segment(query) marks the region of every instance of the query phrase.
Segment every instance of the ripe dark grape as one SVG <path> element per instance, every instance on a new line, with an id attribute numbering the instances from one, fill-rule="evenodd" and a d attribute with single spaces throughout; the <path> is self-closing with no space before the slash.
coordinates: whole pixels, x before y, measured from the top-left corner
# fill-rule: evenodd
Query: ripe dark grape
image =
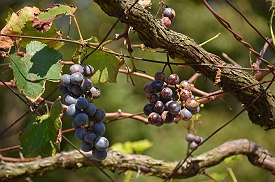
<path id="1" fill-rule="evenodd" d="M 195 137 L 192 133 L 188 133 L 188 135 L 187 133 L 185 138 L 189 143 L 190 141 L 190 143 L 194 141 Z"/>
<path id="2" fill-rule="evenodd" d="M 83 74 L 84 71 L 82 66 L 78 64 L 75 64 L 71 66 L 70 69 L 70 73 L 72 74 L 78 72 L 82 74 Z"/>
<path id="3" fill-rule="evenodd" d="M 160 72 L 156 72 L 154 76 L 155 80 L 159 80 L 163 82 L 165 82 L 165 80 L 166 76 L 164 72 L 158 71 Z"/>
<path id="4" fill-rule="evenodd" d="M 87 124 L 88 124 L 89 120 L 89 118 L 87 114 L 83 113 L 80 113 L 76 115 L 75 120 L 75 121 L 78 125 L 83 126 Z"/>
<path id="5" fill-rule="evenodd" d="M 170 87 L 166 87 L 162 89 L 161 94 L 162 98 L 167 99 L 171 99 L 173 95 L 173 93 L 172 89 L 168 88 Z"/>
<path id="6" fill-rule="evenodd" d="M 173 114 L 174 115 L 178 114 L 180 112 L 181 108 L 180 104 L 176 101 L 173 101 L 169 103 L 167 109 L 167 110 Z"/>
<path id="7" fill-rule="evenodd" d="M 181 119 L 187 121 L 191 119 L 193 115 L 192 114 L 188 109 L 184 108 L 180 111 L 179 115 L 180 114 Z"/>
<path id="8" fill-rule="evenodd" d="M 202 137 L 198 136 L 195 136 L 194 141 L 196 144 L 200 144 L 202 141 Z"/>
<path id="9" fill-rule="evenodd" d="M 150 83 L 146 83 L 144 86 L 144 88 L 143 88 L 145 93 L 149 93 L 148 94 L 153 92 L 151 85 L 151 81 Z"/>
<path id="10" fill-rule="evenodd" d="M 72 84 L 76 84 L 80 85 L 82 82 L 84 78 L 82 74 L 80 72 L 77 72 L 73 73 L 70 77 L 70 81 Z"/>
<path id="11" fill-rule="evenodd" d="M 64 95 L 68 93 L 69 92 L 67 87 L 62 85 L 60 87 L 61 94 Z"/>
<path id="12" fill-rule="evenodd" d="M 84 152 L 88 152 L 92 150 L 93 146 L 93 144 L 89 143 L 84 140 L 82 140 L 81 147 L 81 148 Z"/>
<path id="13" fill-rule="evenodd" d="M 76 105 L 75 106 L 79 109 L 83 110 L 84 109 L 88 106 L 89 103 L 87 99 L 83 97 L 79 97 L 76 102 Z"/>
<path id="14" fill-rule="evenodd" d="M 61 83 L 62 85 L 67 87 L 68 86 L 71 84 L 70 80 L 70 76 L 72 75 L 67 74 L 63 74 L 65 75 L 62 75 L 61 79 Z"/>
<path id="15" fill-rule="evenodd" d="M 66 93 L 63 98 L 63 103 L 68 106 L 72 104 L 76 104 L 77 98 L 78 97 L 70 93 Z"/>
<path id="16" fill-rule="evenodd" d="M 162 101 L 157 101 L 154 105 L 154 111 L 160 114 L 164 111 L 165 107 Z"/>
<path id="17" fill-rule="evenodd" d="M 170 28 L 171 23 L 172 23 L 170 19 L 167 17 L 161 17 L 160 21 L 164 26 L 168 28 L 169 26 Z"/>
<path id="18" fill-rule="evenodd" d="M 90 79 L 86 78 L 84 78 L 82 84 L 81 82 L 80 88 L 84 91 L 82 92 L 87 92 L 91 90 L 89 89 L 91 89 L 93 85 L 92 86 L 92 81 Z"/>
<path id="19" fill-rule="evenodd" d="M 66 111 L 67 115 L 70 117 L 75 118 L 77 114 L 78 115 L 81 111 L 75 107 L 75 104 L 70 104 L 72 105 L 69 105 Z"/>
<path id="20" fill-rule="evenodd" d="M 192 141 L 189 145 L 189 148 L 192 150 L 196 149 L 198 146 L 198 144 L 193 141 L 193 143 Z"/>
<path id="21" fill-rule="evenodd" d="M 152 112 L 148 117 L 148 122 L 153 125 L 158 125 L 162 123 L 163 123 L 163 122 L 160 115 L 158 113 L 154 112 Z"/>
<path id="22" fill-rule="evenodd" d="M 156 93 L 161 92 L 161 91 L 163 88 L 163 82 L 159 80 L 155 80 L 151 82 L 151 87 L 153 92 Z"/>
<path id="23" fill-rule="evenodd" d="M 84 140 L 84 136 L 86 133 L 86 129 L 84 128 L 79 128 L 75 130 L 74 135 L 76 139 L 80 140 Z"/>
<path id="24" fill-rule="evenodd" d="M 164 123 L 168 124 L 173 122 L 174 121 L 174 117 L 173 114 L 168 111 L 163 111 L 161 115 L 161 117 Z"/>
<path id="25" fill-rule="evenodd" d="M 85 133 L 87 134 L 84 135 L 84 140 L 89 143 L 93 144 L 95 141 L 96 137 L 95 133 L 91 132 L 93 131 L 89 131 Z"/>
<path id="26" fill-rule="evenodd" d="M 99 122 L 105 119 L 106 115 L 105 111 L 102 109 L 96 109 L 96 110 L 95 114 L 91 117 L 91 120 L 95 122 Z"/>
<path id="27" fill-rule="evenodd" d="M 96 160 L 100 161 L 104 160 L 107 156 L 107 150 L 101 151 L 95 148 L 92 149 L 93 154 L 93 158 Z"/>
<path id="28" fill-rule="evenodd" d="M 91 77 L 94 73 L 95 72 L 93 67 L 90 65 L 85 65 L 83 68 L 84 71 L 83 74 L 85 77 Z"/>
<path id="29" fill-rule="evenodd" d="M 95 148 L 99 150 L 99 151 L 103 151 L 107 150 L 107 149 L 109 146 L 109 142 L 107 138 L 103 137 L 100 137 L 96 139 L 94 145 L 95 143 Z"/>
<path id="30" fill-rule="evenodd" d="M 171 21 L 172 20 L 175 18 L 176 14 L 174 10 L 175 9 L 169 8 L 165 8 L 162 14 L 163 14 L 164 17 L 168 17 Z"/>
<path id="31" fill-rule="evenodd" d="M 94 104 L 90 103 L 89 103 L 87 107 L 83 110 L 88 116 L 93 116 L 96 112 L 96 108 Z"/>
<path id="32" fill-rule="evenodd" d="M 170 74 L 167 79 L 167 83 L 170 85 L 174 85 L 179 84 L 179 76 L 176 74 Z"/>
<path id="33" fill-rule="evenodd" d="M 147 99 L 150 103 L 154 103 L 158 101 L 159 99 L 159 98 L 158 94 L 154 93 L 150 93 L 147 95 Z"/>
<path id="34" fill-rule="evenodd" d="M 73 84 L 75 85 L 71 85 L 67 87 L 70 92 L 74 94 L 74 95 L 78 97 L 82 95 L 84 93 L 80 86 L 81 85 L 77 85 Z"/>
<path id="35" fill-rule="evenodd" d="M 75 130 L 81 127 L 81 126 L 76 123 L 75 120 L 72 122 L 72 126 Z"/>
<path id="36" fill-rule="evenodd" d="M 148 116 L 150 116 L 148 115 L 154 111 L 154 104 L 150 103 L 149 103 L 145 105 L 143 109 L 144 114 Z"/>
<path id="37" fill-rule="evenodd" d="M 92 132 L 97 136 L 102 136 L 105 132 L 105 125 L 101 122 L 97 122 L 93 124 L 92 127 Z"/>
<path id="38" fill-rule="evenodd" d="M 97 99 L 101 96 L 101 92 L 99 88 L 95 87 L 92 87 L 89 92 L 88 96 L 93 99 Z"/>

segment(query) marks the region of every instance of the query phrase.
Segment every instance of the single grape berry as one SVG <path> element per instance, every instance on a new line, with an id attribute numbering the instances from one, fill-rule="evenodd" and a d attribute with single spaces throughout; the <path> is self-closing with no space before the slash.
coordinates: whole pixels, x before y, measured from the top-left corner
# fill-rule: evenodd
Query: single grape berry
<path id="1" fill-rule="evenodd" d="M 84 136 L 84 140 L 89 143 L 93 144 L 96 138 L 95 132 L 94 134 L 92 131 L 87 131 L 89 132 L 86 132 Z"/>
<path id="2" fill-rule="evenodd" d="M 179 95 L 180 99 L 184 101 L 185 101 L 189 98 L 191 98 L 192 94 L 193 93 L 189 90 L 185 89 L 181 89 Z"/>
<path id="3" fill-rule="evenodd" d="M 182 110 L 181 109 L 179 114 L 181 118 L 181 119 L 187 121 L 191 119 L 193 115 L 192 114 L 188 109 L 184 108 Z"/>
<path id="4" fill-rule="evenodd" d="M 193 110 L 197 110 L 198 106 L 199 106 L 199 102 L 194 98 L 188 98 L 186 101 L 185 105 L 188 110 L 192 111 Z"/>
<path id="5" fill-rule="evenodd" d="M 109 146 L 109 142 L 107 138 L 103 137 L 100 137 L 96 139 L 94 145 L 95 143 L 95 148 L 101 151 L 107 150 L 107 149 Z"/>
<path id="6" fill-rule="evenodd" d="M 190 143 L 189 148 L 192 150 L 196 149 L 198 146 L 198 144 L 193 141 L 193 142 Z"/>
<path id="7" fill-rule="evenodd" d="M 199 136 L 195 136 L 194 141 L 196 144 L 200 144 L 202 142 L 201 138 L 203 138 Z"/>
<path id="8" fill-rule="evenodd" d="M 93 158 L 96 160 L 100 161 L 104 160 L 107 156 L 107 150 L 101 151 L 95 148 L 92 149 L 93 154 Z"/>
<path id="9" fill-rule="evenodd" d="M 64 95 L 68 93 L 69 91 L 67 87 L 62 85 L 60 87 L 61 94 Z"/>
<path id="10" fill-rule="evenodd" d="M 143 109 L 144 114 L 148 116 L 150 116 L 148 115 L 154 111 L 154 104 L 150 103 L 149 103 L 145 105 Z"/>
<path id="11" fill-rule="evenodd" d="M 94 104 L 93 103 L 89 103 L 88 106 L 82 111 L 85 113 L 89 116 L 93 116 L 96 112 L 96 108 Z"/>
<path id="12" fill-rule="evenodd" d="M 70 81 L 70 76 L 72 75 L 67 74 L 63 74 L 65 75 L 62 75 L 61 79 L 61 83 L 62 85 L 67 87 L 68 86 L 71 84 Z"/>
<path id="13" fill-rule="evenodd" d="M 84 128 L 79 128 L 75 130 L 74 135 L 76 139 L 80 140 L 84 140 L 84 136 L 86 133 L 86 129 Z"/>
<path id="14" fill-rule="evenodd" d="M 89 103 L 87 99 L 83 97 L 79 97 L 76 102 L 76 106 L 77 108 L 82 110 L 86 108 L 87 107 Z"/>
<path id="15" fill-rule="evenodd" d="M 149 93 L 148 94 L 153 92 L 151 85 L 151 81 L 150 83 L 146 83 L 144 86 L 144 88 L 143 88 L 145 93 Z"/>
<path id="16" fill-rule="evenodd" d="M 71 66 L 70 69 L 70 73 L 72 74 L 78 72 L 82 74 L 83 74 L 84 71 L 82 66 L 78 64 L 75 64 Z"/>
<path id="17" fill-rule="evenodd" d="M 165 82 L 165 80 L 166 76 L 164 72 L 160 71 L 158 72 L 156 72 L 154 76 L 155 80 L 161 80 L 159 81 Z"/>
<path id="18" fill-rule="evenodd" d="M 77 114 L 75 118 L 75 122 L 79 125 L 82 126 L 86 125 L 89 121 L 89 118 L 87 114 L 83 113 L 78 113 L 80 114 Z"/>
<path id="19" fill-rule="evenodd" d="M 77 98 L 78 97 L 70 93 L 66 93 L 63 97 L 63 103 L 68 106 L 72 104 L 76 104 Z"/>
<path id="20" fill-rule="evenodd" d="M 84 140 L 82 140 L 81 147 L 82 151 L 87 152 L 91 151 L 93 147 L 93 144 L 89 143 Z"/>
<path id="21" fill-rule="evenodd" d="M 195 137 L 192 133 L 190 133 L 186 134 L 186 138 L 185 136 L 186 141 L 190 142 L 190 143 L 194 141 Z"/>
<path id="22" fill-rule="evenodd" d="M 105 119 L 106 115 L 105 111 L 102 109 L 96 109 L 96 111 L 94 115 L 90 118 L 92 120 L 90 121 L 99 122 Z"/>
<path id="23" fill-rule="evenodd" d="M 80 88 L 84 91 L 82 92 L 87 92 L 91 90 L 89 89 L 91 89 L 93 85 L 92 86 L 92 81 L 88 78 L 84 78 L 82 84 L 81 82 Z"/>
<path id="24" fill-rule="evenodd" d="M 161 117 L 164 123 L 169 124 L 173 122 L 174 121 L 174 117 L 173 114 L 168 111 L 163 111 L 161 115 Z"/>
<path id="25" fill-rule="evenodd" d="M 76 123 L 74 120 L 72 123 L 72 126 L 75 130 L 81 127 L 81 126 Z"/>
<path id="26" fill-rule="evenodd" d="M 158 94 L 154 93 L 150 93 L 147 95 L 147 99 L 150 103 L 154 103 L 158 101 L 159 99 L 159 98 Z"/>
<path id="27" fill-rule="evenodd" d="M 171 24 L 171 20 L 167 17 L 161 17 L 160 21 L 164 26 L 168 28 L 168 26 L 169 28 Z"/>
<path id="28" fill-rule="evenodd" d="M 159 80 L 155 80 L 151 82 L 151 87 L 153 92 L 156 93 L 161 92 L 161 91 L 163 88 L 163 82 L 162 82 Z"/>
<path id="29" fill-rule="evenodd" d="M 94 68 L 90 65 L 85 65 L 83 68 L 84 71 L 83 74 L 85 77 L 91 77 L 94 73 Z"/>
<path id="30" fill-rule="evenodd" d="M 72 105 L 69 105 L 66 111 L 67 115 L 70 117 L 75 118 L 77 114 L 78 115 L 81 111 L 75 107 L 75 104 L 70 104 Z"/>
<path id="31" fill-rule="evenodd" d="M 173 20 L 175 18 L 176 14 L 174 10 L 175 9 L 169 8 L 165 8 L 163 12 L 163 16 L 166 17 L 167 17 L 171 20 Z"/>
<path id="32" fill-rule="evenodd" d="M 70 81 L 72 84 L 76 84 L 80 85 L 82 82 L 84 78 L 82 74 L 80 72 L 77 72 L 73 73 L 70 77 Z"/>
<path id="33" fill-rule="evenodd" d="M 92 127 L 92 132 L 97 136 L 102 136 L 105 132 L 105 125 L 101 122 L 97 122 L 93 124 Z"/>
<path id="34" fill-rule="evenodd" d="M 160 115 L 158 113 L 154 112 L 152 112 L 148 117 L 148 122 L 153 125 L 158 125 L 162 123 L 163 123 L 163 122 Z"/>
<path id="35" fill-rule="evenodd" d="M 81 85 L 72 84 L 74 85 L 71 85 L 67 87 L 69 91 L 70 92 L 76 96 L 78 97 L 82 95 L 84 93 L 80 86 Z"/>
<path id="36" fill-rule="evenodd" d="M 176 101 L 173 101 L 169 103 L 167 109 L 167 110 L 173 114 L 174 115 L 178 114 L 180 112 L 181 108 L 180 104 Z"/>
<path id="37" fill-rule="evenodd" d="M 166 87 L 162 89 L 161 94 L 162 98 L 167 99 L 171 99 L 173 95 L 173 93 L 172 89 L 168 88 L 170 87 Z"/>
<path id="38" fill-rule="evenodd" d="M 155 101 L 154 107 L 154 111 L 160 114 L 164 111 L 165 107 L 162 101 L 157 101 L 156 103 Z"/>
<path id="39" fill-rule="evenodd" d="M 89 92 L 88 95 L 91 99 L 97 99 L 101 96 L 101 92 L 99 88 L 95 87 L 92 87 Z"/>
<path id="40" fill-rule="evenodd" d="M 176 74 L 170 74 L 167 79 L 167 83 L 170 85 L 174 85 L 179 84 L 179 80 L 180 80 L 179 76 Z"/>

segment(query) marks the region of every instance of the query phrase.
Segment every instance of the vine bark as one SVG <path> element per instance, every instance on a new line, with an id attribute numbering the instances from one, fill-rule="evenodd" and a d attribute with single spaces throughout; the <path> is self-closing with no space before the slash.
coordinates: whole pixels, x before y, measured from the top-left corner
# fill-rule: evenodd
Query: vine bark
<path id="1" fill-rule="evenodd" d="M 106 13 L 110 16 L 119 18 L 121 15 L 125 14 L 121 19 L 121 21 L 133 27 L 138 34 L 140 38 L 147 47 L 156 48 L 162 48 L 168 51 L 170 57 L 179 59 L 189 64 L 197 72 L 201 73 L 213 82 L 215 82 L 215 78 L 218 70 L 218 68 L 214 66 L 203 66 L 199 64 L 208 64 L 222 66 L 233 67 L 232 65 L 225 62 L 219 57 L 206 51 L 201 47 L 191 38 L 183 34 L 174 31 L 165 27 L 144 8 L 138 3 L 128 11 L 128 8 L 136 1 L 132 0 L 125 1 L 103 0 L 94 0 L 102 9 Z M 260 97 L 247 109 L 250 120 L 254 123 L 261 126 L 265 126 L 269 129 L 275 127 L 275 97 L 268 89 L 264 94 L 265 87 L 262 85 L 249 74 L 247 72 L 240 70 L 227 68 L 223 68 L 221 72 L 221 80 L 218 84 L 219 87 L 225 91 L 230 93 L 246 106 L 250 105 L 256 97 Z"/>

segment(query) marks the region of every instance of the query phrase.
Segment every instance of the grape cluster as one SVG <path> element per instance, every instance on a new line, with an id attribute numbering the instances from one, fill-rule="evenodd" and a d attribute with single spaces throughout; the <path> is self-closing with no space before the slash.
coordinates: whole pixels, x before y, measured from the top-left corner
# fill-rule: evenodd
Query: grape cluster
<path id="1" fill-rule="evenodd" d="M 75 138 L 82 141 L 81 148 L 85 153 L 92 150 L 94 158 L 99 161 L 104 160 L 107 156 L 107 149 L 109 145 L 108 139 L 102 136 L 105 131 L 105 126 L 102 121 L 105 118 L 106 114 L 104 110 L 96 107 L 90 100 L 96 99 L 100 97 L 100 90 L 92 85 L 92 81 L 87 77 L 91 77 L 94 73 L 94 69 L 91 65 L 87 65 L 83 67 L 79 64 L 75 64 L 70 67 L 70 74 L 63 74 L 61 78 L 61 85 L 60 89 L 63 95 L 63 103 L 68 106 L 66 113 L 70 117 L 74 118 L 74 121 L 72 122 L 72 126 L 75 130 L 74 134 Z"/>
<path id="2" fill-rule="evenodd" d="M 174 10 L 175 9 L 169 8 L 164 8 L 161 19 L 160 20 L 162 24 L 168 28 L 171 24 L 171 21 L 175 18 L 176 14 Z"/>
<path id="3" fill-rule="evenodd" d="M 202 143 L 204 139 L 202 137 L 193 135 L 192 133 L 188 133 L 185 138 L 189 143 L 189 148 L 192 150 L 196 149 L 200 143 Z"/>
<path id="4" fill-rule="evenodd" d="M 156 72 L 154 76 L 155 80 L 144 85 L 144 92 L 147 93 L 147 98 L 149 102 L 143 107 L 144 114 L 148 116 L 148 122 L 153 125 L 160 126 L 166 123 L 166 124 L 174 122 L 179 122 L 179 120 L 184 120 L 186 121 L 191 119 L 193 115 L 198 113 L 200 109 L 199 102 L 195 99 L 190 90 L 190 85 L 188 81 L 184 81 L 180 82 L 179 76 L 176 74 L 171 74 L 166 78 L 165 72 Z M 175 87 L 176 94 L 174 94 L 173 90 L 168 86 Z"/>

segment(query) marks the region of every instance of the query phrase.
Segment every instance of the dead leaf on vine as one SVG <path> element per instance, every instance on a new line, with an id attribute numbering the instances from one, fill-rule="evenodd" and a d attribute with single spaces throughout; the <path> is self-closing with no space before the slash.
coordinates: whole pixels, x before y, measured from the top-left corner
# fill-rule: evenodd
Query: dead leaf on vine
<path id="1" fill-rule="evenodd" d="M 152 1 L 150 0 L 140 0 L 137 2 L 145 8 L 151 8 L 152 4 Z"/>
<path id="2" fill-rule="evenodd" d="M 222 69 L 220 68 L 218 68 L 218 70 L 216 74 L 214 86 L 215 86 L 221 82 L 221 75 Z"/>
<path id="3" fill-rule="evenodd" d="M 48 19 L 44 20 L 37 18 L 33 18 L 35 19 L 31 22 L 33 23 L 33 27 L 39 31 L 43 32 L 48 31 L 51 27 L 52 23 L 55 18 L 55 16 L 52 17 Z"/>

